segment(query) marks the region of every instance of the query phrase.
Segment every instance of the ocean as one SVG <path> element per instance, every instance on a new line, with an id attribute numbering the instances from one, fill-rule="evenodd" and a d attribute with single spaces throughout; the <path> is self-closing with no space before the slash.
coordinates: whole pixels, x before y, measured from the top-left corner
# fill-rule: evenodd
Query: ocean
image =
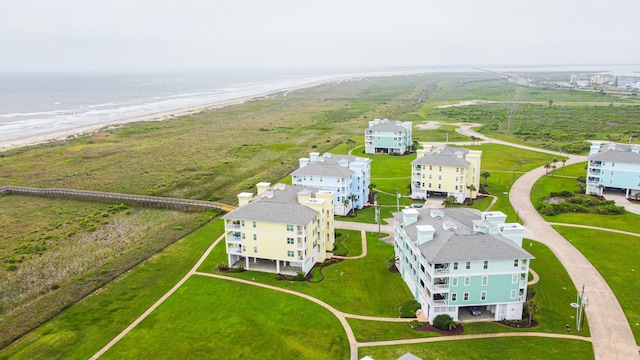
<path id="1" fill-rule="evenodd" d="M 209 104 L 222 101 L 262 94 L 282 89 L 332 79 L 342 74 L 337 72 L 234 71 L 194 72 L 153 74 L 0 74 L 0 141 L 12 140 L 90 125 L 103 124 L 130 118 Z"/>

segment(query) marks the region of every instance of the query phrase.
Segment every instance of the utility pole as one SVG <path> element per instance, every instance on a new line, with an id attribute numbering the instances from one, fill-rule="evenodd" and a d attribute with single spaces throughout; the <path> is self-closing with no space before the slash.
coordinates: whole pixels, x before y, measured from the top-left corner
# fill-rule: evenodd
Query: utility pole
<path id="1" fill-rule="evenodd" d="M 397 208 L 397 212 L 399 212 L 399 200 L 401 196 L 398 190 L 398 188 L 396 188 L 396 198 Z"/>
<path id="2" fill-rule="evenodd" d="M 374 200 L 375 216 L 375 221 L 377 222 L 378 226 L 378 236 L 380 236 L 381 232 L 380 212 L 380 209 L 377 200 L 378 199 Z"/>

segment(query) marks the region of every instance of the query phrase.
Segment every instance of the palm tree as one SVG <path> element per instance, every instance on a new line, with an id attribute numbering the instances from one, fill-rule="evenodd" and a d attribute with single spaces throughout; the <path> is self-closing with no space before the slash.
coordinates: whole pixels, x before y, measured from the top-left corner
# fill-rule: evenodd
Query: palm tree
<path id="1" fill-rule="evenodd" d="M 554 168 L 555 168 L 558 161 L 558 160 L 555 156 L 552 161 L 553 163 Z"/>
<path id="2" fill-rule="evenodd" d="M 548 102 L 550 107 L 551 107 L 554 101 L 550 99 Z"/>
<path id="3" fill-rule="evenodd" d="M 444 200 L 442 204 L 446 207 L 450 207 L 456 204 L 457 204 L 456 199 L 454 196 L 447 196 Z"/>
<path id="4" fill-rule="evenodd" d="M 413 151 L 417 151 L 418 146 L 420 145 L 418 141 L 416 140 L 414 140 L 412 144 L 412 149 Z"/>
<path id="5" fill-rule="evenodd" d="M 468 188 L 470 192 L 470 197 L 473 198 L 474 198 L 473 193 L 477 190 L 475 186 L 473 185 L 475 184 L 471 184 L 467 186 L 467 190 Z"/>
<path id="6" fill-rule="evenodd" d="M 349 204 L 349 200 L 346 196 L 343 201 L 343 202 L 345 209 L 348 209 Z M 343 215 L 346 216 L 348 215 L 348 211 Z"/>
<path id="7" fill-rule="evenodd" d="M 531 326 L 533 317 L 533 314 L 538 311 L 539 311 L 539 304 L 534 300 L 530 300 L 524 303 L 525 310 L 527 313 L 529 318 L 528 320 L 529 326 Z"/>
<path id="8" fill-rule="evenodd" d="M 487 180 L 490 176 L 490 173 L 487 171 L 485 171 L 481 173 L 481 176 L 484 180 L 484 187 L 488 186 L 487 185 Z"/>
<path id="9" fill-rule="evenodd" d="M 348 196 L 348 200 L 351 202 L 353 213 L 354 211 L 354 215 L 357 215 L 356 208 L 357 207 L 353 206 L 353 202 L 357 200 L 358 199 L 357 195 L 353 194 L 352 194 Z"/>
<path id="10" fill-rule="evenodd" d="M 564 169 L 564 165 L 565 166 L 567 159 L 565 158 L 561 160 L 561 161 L 563 165 L 562 165 Z"/>
<path id="11" fill-rule="evenodd" d="M 545 176 L 548 175 L 549 169 L 551 168 L 551 164 L 549 163 L 548 163 L 544 165 L 545 170 L 546 168 L 546 172 Z"/>
<path id="12" fill-rule="evenodd" d="M 375 189 L 377 185 L 375 183 L 371 183 L 368 185 L 369 193 L 369 203 L 373 203 L 374 202 L 375 196 L 374 189 Z"/>

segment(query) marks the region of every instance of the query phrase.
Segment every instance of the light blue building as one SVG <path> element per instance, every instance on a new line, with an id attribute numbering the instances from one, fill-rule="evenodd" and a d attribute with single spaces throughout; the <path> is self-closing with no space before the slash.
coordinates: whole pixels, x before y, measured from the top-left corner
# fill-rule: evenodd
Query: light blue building
<path id="1" fill-rule="evenodd" d="M 319 152 L 312 152 L 309 158 L 299 158 L 299 168 L 292 173 L 292 184 L 305 186 L 334 192 L 334 215 L 347 215 L 353 208 L 360 209 L 368 202 L 371 179 L 371 159 L 348 155 L 340 155 L 325 153 L 321 156 Z"/>
<path id="2" fill-rule="evenodd" d="M 369 126 L 365 131 L 365 154 L 390 153 L 404 154 L 410 150 L 412 143 L 412 122 L 393 121 L 386 119 L 376 119 L 369 122 Z"/>
<path id="3" fill-rule="evenodd" d="M 619 189 L 624 191 L 627 198 L 633 197 L 640 192 L 640 146 L 636 145 L 625 145 L 612 142 L 605 144 L 594 142 L 590 148 L 590 153 L 588 156 L 587 178 L 585 192 L 587 194 L 602 195 L 605 189 Z"/>
<path id="4" fill-rule="evenodd" d="M 516 223 L 505 223 L 506 215 L 501 212 L 481 212 L 475 209 L 452 208 L 448 209 L 407 209 L 394 214 L 394 246 L 400 274 L 431 323 L 437 315 L 448 314 L 456 321 L 472 319 L 490 321 L 521 319 L 527 291 L 529 264 L 533 256 L 521 248 L 525 228 Z"/>

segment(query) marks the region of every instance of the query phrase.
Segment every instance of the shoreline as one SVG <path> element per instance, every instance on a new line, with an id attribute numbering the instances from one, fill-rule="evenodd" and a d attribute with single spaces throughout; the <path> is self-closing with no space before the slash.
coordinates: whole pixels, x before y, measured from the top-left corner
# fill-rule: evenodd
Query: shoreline
<path id="1" fill-rule="evenodd" d="M 204 111 L 223 108 L 228 106 L 239 105 L 252 100 L 273 96 L 279 93 L 286 97 L 289 92 L 307 89 L 330 83 L 339 83 L 343 81 L 352 81 L 372 77 L 381 77 L 404 76 L 429 73 L 429 71 L 409 71 L 401 72 L 358 73 L 343 75 L 337 75 L 328 79 L 316 81 L 305 84 L 292 86 L 257 94 L 190 107 L 165 111 L 93 124 L 74 127 L 67 129 L 32 135 L 14 139 L 0 141 L 0 152 L 36 145 L 60 142 L 94 134 L 107 129 L 131 123 L 142 122 L 165 121 L 180 117 L 199 113 Z"/>

